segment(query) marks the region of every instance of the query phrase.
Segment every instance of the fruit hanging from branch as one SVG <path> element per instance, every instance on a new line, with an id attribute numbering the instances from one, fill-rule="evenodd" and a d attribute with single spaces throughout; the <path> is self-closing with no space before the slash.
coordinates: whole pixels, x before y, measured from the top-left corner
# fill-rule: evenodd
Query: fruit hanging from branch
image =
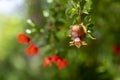
<path id="1" fill-rule="evenodd" d="M 82 21 L 82 23 L 74 25 L 71 29 L 70 34 L 72 38 L 73 41 L 70 42 L 70 46 L 76 45 L 75 46 L 79 48 L 80 48 L 81 45 L 86 45 L 88 44 L 84 41 L 81 40 L 86 36 L 87 32 L 87 30 L 83 23 Z"/>

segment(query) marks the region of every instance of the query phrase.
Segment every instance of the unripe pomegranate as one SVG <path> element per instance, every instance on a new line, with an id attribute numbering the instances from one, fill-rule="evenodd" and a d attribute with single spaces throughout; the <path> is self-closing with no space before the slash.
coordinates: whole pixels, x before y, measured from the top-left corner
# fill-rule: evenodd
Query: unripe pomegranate
<path id="1" fill-rule="evenodd" d="M 86 45 L 88 44 L 83 41 L 80 40 L 82 39 L 86 36 L 87 32 L 86 28 L 83 24 L 83 23 L 80 24 L 74 25 L 71 29 L 70 34 L 73 40 L 73 41 L 70 42 L 70 46 L 73 46 L 74 45 L 79 48 L 81 45 Z"/>
<path id="2" fill-rule="evenodd" d="M 77 38 L 78 37 L 82 39 L 83 38 L 84 38 L 87 32 L 86 28 L 83 24 L 83 23 L 75 25 L 71 28 L 71 30 L 70 35 L 71 33 L 72 38 Z"/>

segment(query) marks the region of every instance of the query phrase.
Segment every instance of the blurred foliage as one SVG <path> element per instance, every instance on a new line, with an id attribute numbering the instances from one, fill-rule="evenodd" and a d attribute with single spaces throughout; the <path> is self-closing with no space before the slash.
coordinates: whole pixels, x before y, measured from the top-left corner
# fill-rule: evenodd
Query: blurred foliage
<path id="1" fill-rule="evenodd" d="M 28 5 L 28 25 L 25 20 L 17 17 L 12 16 L 0 15 L 0 28 L 0 80 L 56 80 L 120 80 L 120 54 L 115 54 L 112 50 L 112 46 L 115 45 L 120 45 L 120 22 L 119 24 L 120 18 L 120 1 L 118 0 L 68 0 L 70 1 L 64 0 L 25 0 Z M 89 37 L 94 39 L 92 40 L 87 38 L 84 39 L 86 40 L 88 44 L 87 46 L 83 46 L 79 49 L 75 47 L 70 47 L 69 44 L 70 39 L 68 36 L 70 27 L 75 24 L 81 22 L 82 20 L 89 31 L 90 29 L 91 34 L 87 36 Z M 39 55 L 35 56 L 30 56 L 30 57 L 25 54 L 24 49 L 29 45 L 25 46 L 17 43 L 16 35 L 28 29 L 32 32 L 29 35 L 35 44 L 39 46 L 40 47 L 40 51 Z M 43 59 L 47 56 L 49 56 L 56 53 L 64 58 L 66 58 L 69 64 L 66 68 L 62 70 L 58 70 L 56 66 L 53 63 L 53 66 L 45 68 L 42 65 Z M 84 12 L 81 14 L 79 14 L 79 10 Z M 95 36 L 95 41 L 93 36 L 91 35 Z"/>

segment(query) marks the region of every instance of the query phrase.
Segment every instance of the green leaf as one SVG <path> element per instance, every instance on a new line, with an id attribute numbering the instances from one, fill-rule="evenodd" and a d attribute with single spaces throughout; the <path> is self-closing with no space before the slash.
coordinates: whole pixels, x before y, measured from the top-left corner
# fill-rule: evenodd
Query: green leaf
<path id="1" fill-rule="evenodd" d="M 86 2 L 87 1 L 83 0 L 80 2 L 81 10 L 83 10 L 84 6 Z"/>
<path id="2" fill-rule="evenodd" d="M 89 27 L 93 27 L 95 25 L 92 23 L 88 23 L 90 24 L 87 24 L 88 29 Z"/>
<path id="3" fill-rule="evenodd" d="M 78 9 L 72 8 L 71 13 L 74 14 L 78 14 Z"/>
<path id="4" fill-rule="evenodd" d="M 94 40 L 95 39 L 97 38 L 94 38 L 91 34 L 87 34 L 87 37 Z"/>

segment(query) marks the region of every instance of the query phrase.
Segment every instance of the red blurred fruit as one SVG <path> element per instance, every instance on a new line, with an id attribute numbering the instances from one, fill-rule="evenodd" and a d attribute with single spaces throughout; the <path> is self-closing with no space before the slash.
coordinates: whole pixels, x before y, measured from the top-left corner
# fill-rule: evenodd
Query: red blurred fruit
<path id="1" fill-rule="evenodd" d="M 22 33 L 18 35 L 18 42 L 21 43 L 26 44 L 30 42 L 30 39 L 26 34 Z"/>
<path id="2" fill-rule="evenodd" d="M 51 56 L 52 62 L 57 62 L 55 61 L 59 60 L 60 57 L 56 55 L 52 55 L 54 56 Z"/>
<path id="3" fill-rule="evenodd" d="M 43 63 L 43 66 L 46 67 L 52 64 L 53 63 L 55 63 L 60 70 L 66 67 L 68 63 L 67 62 L 65 59 L 63 59 L 60 57 L 56 55 L 52 55 L 54 56 L 46 57 Z"/>
<path id="4" fill-rule="evenodd" d="M 120 54 L 120 46 L 118 45 L 114 45 L 113 48 L 113 52 L 118 53 L 116 54 Z"/>
<path id="5" fill-rule="evenodd" d="M 64 68 L 68 65 L 68 62 L 64 59 L 59 59 L 56 63 L 57 66 L 60 70 Z"/>
<path id="6" fill-rule="evenodd" d="M 27 47 L 29 48 L 26 48 L 26 53 L 29 55 L 36 54 L 34 55 L 38 54 L 39 50 L 39 48 L 33 44 L 31 44 Z"/>
<path id="7" fill-rule="evenodd" d="M 49 66 L 53 63 L 52 62 L 50 57 L 46 57 L 44 60 L 43 65 L 45 67 Z"/>

